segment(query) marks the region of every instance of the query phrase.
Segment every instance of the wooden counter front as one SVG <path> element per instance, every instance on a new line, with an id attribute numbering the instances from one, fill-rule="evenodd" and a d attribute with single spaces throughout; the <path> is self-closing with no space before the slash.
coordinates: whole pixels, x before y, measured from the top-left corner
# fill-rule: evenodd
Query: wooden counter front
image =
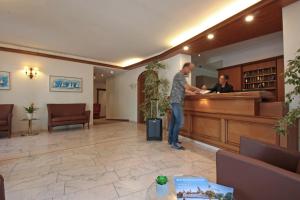
<path id="1" fill-rule="evenodd" d="M 181 135 L 219 147 L 235 151 L 239 151 L 239 141 L 241 136 L 246 136 L 270 143 L 279 145 L 283 147 L 288 147 L 288 138 L 285 136 L 280 136 L 275 132 L 274 128 L 279 118 L 284 114 L 284 106 L 283 102 L 269 102 L 274 98 L 272 93 L 263 91 L 258 92 L 237 92 L 222 94 L 211 94 L 191 96 L 187 96 L 185 99 L 184 111 L 185 125 L 181 132 Z"/>

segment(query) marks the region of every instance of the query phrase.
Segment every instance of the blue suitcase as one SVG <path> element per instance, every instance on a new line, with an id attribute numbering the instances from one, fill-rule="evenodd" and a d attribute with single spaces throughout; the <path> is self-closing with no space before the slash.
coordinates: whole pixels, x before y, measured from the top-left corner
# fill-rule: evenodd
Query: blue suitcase
<path id="1" fill-rule="evenodd" d="M 162 119 L 157 117 L 158 115 L 158 101 L 157 99 L 153 99 L 152 101 L 151 99 L 151 117 L 146 120 L 147 132 L 147 140 L 155 140 L 162 141 L 162 131 L 163 133 L 162 124 Z M 154 104 L 156 108 L 154 109 L 153 110 L 153 106 Z M 155 111 L 155 113 L 152 112 Z"/>
<path id="2" fill-rule="evenodd" d="M 146 120 L 147 130 L 147 141 L 154 140 L 162 141 L 162 119 L 158 118 L 150 118 Z"/>

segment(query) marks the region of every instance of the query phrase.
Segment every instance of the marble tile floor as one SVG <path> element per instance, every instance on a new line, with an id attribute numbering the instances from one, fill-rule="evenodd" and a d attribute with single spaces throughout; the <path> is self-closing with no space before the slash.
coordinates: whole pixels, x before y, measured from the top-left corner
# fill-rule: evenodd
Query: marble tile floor
<path id="1" fill-rule="evenodd" d="M 145 137 L 145 127 L 134 123 L 124 122 L 94 126 L 90 129 L 76 129 L 52 132 L 52 134 L 45 133 L 35 136 L 0 139 L 0 173 L 4 176 L 6 196 L 7 200 L 94 200 L 144 200 L 147 189 L 153 182 L 158 175 L 186 175 L 203 176 L 212 181 L 216 180 L 215 163 L 215 152 L 206 149 L 191 141 L 182 139 L 186 150 L 179 151 L 170 148 L 166 141 L 160 142 L 146 142 Z"/>

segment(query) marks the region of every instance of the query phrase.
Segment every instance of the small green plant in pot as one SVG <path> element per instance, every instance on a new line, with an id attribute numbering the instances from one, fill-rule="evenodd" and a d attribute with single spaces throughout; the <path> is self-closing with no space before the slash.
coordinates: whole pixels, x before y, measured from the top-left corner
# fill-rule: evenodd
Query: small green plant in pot
<path id="1" fill-rule="evenodd" d="M 287 68 L 285 72 L 285 83 L 291 86 L 292 86 L 293 89 L 286 94 L 286 100 L 287 106 L 293 105 L 287 114 L 281 119 L 279 121 L 276 127 L 276 131 L 277 133 L 282 135 L 286 135 L 287 131 L 288 128 L 295 125 L 297 123 L 300 116 L 300 103 L 299 99 L 298 102 L 293 102 L 295 101 L 299 98 L 300 92 L 300 48 L 297 52 L 297 56 L 293 60 L 289 60 Z"/>
<path id="2" fill-rule="evenodd" d="M 30 121 L 33 117 L 33 115 L 36 110 L 37 110 L 39 109 L 35 107 L 33 102 L 32 104 L 29 105 L 31 106 L 25 107 L 24 108 L 26 112 L 27 117 Z"/>

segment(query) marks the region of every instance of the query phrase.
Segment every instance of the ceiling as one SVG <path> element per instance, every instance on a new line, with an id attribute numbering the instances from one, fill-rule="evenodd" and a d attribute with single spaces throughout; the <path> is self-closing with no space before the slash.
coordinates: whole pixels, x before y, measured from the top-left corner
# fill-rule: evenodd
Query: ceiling
<path id="1" fill-rule="evenodd" d="M 0 42 L 6 44 L 10 44 L 63 54 L 76 56 L 121 66 L 126 66 L 165 51 L 175 46 L 215 25 L 254 4 L 260 0 L 155 0 L 44 0 L 0 0 L 1 5 L 0 8 Z M 123 62 L 133 58 L 132 62 Z"/>
<path id="2" fill-rule="evenodd" d="M 100 67 L 94 67 L 94 81 L 96 82 L 100 82 L 105 83 L 105 81 L 109 78 L 113 76 L 121 73 L 125 71 L 122 69 L 115 69 Z"/>

